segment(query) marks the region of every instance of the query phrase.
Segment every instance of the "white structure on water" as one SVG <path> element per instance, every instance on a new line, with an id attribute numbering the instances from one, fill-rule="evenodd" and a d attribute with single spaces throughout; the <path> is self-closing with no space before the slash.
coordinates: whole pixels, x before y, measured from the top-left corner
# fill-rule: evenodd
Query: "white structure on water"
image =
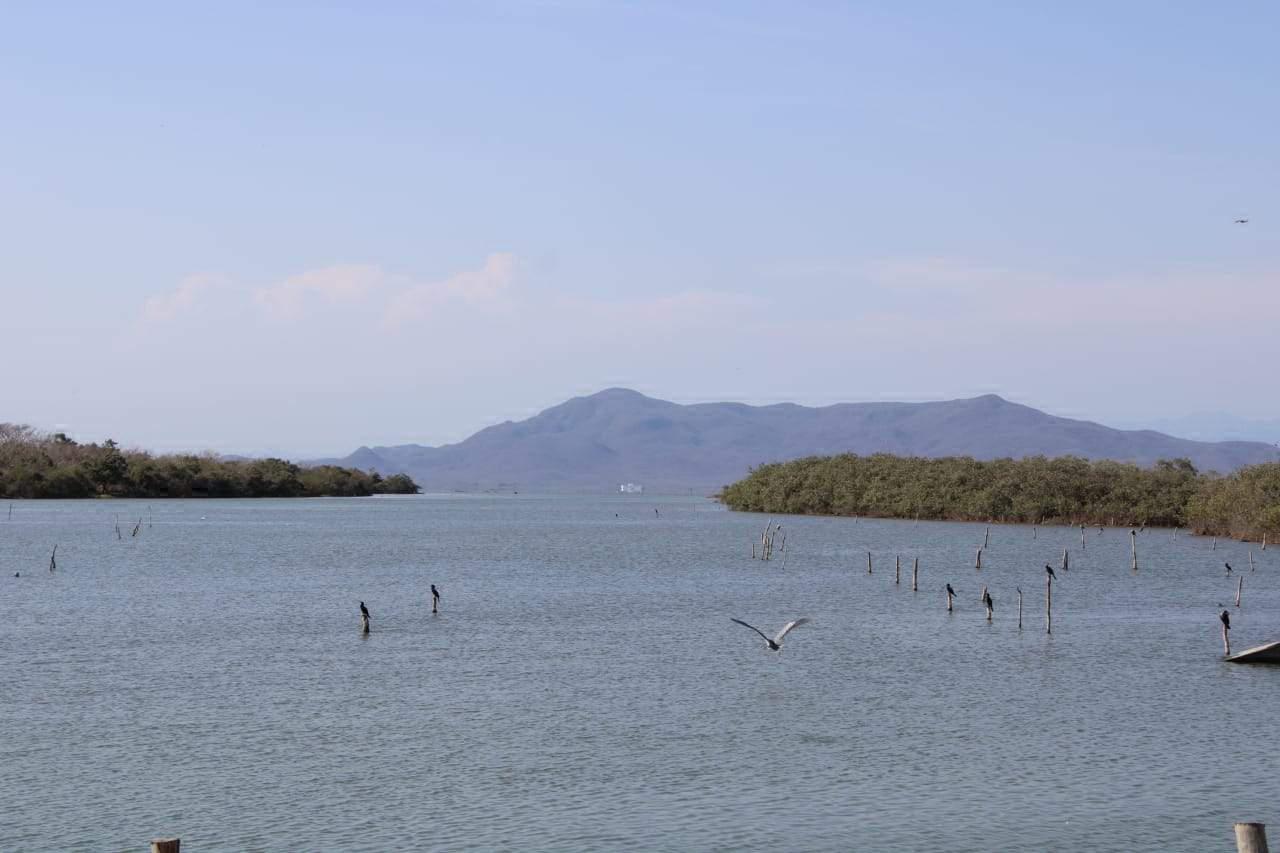
<path id="1" fill-rule="evenodd" d="M 638 494 L 643 493 L 643 485 L 632 483 L 624 483 L 620 485 L 620 492 L 627 494 Z"/>

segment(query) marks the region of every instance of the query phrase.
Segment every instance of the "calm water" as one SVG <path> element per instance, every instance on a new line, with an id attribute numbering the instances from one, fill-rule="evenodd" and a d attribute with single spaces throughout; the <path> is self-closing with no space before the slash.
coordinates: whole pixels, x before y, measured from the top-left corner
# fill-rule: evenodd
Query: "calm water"
<path id="1" fill-rule="evenodd" d="M 1233 850 L 1232 821 L 1265 820 L 1280 830 L 1280 669 L 1222 663 L 1216 604 L 1232 610 L 1236 649 L 1280 637 L 1280 548 L 1254 554 L 1258 570 L 1248 573 L 1247 546 L 1150 531 L 1139 536 L 1140 572 L 1130 572 L 1128 531 L 1089 532 L 1084 552 L 1073 529 L 993 526 L 982 571 L 972 568 L 983 526 L 789 517 L 786 568 L 749 559 L 765 520 L 692 498 L 425 497 L 346 500 L 16 503 L 11 521 L 0 515 L 0 850 L 139 851 L 151 837 L 179 834 L 190 851 L 285 850 Z M 801 614 L 814 618 L 775 656 L 729 615 L 773 629 Z M 1072 567 L 1054 588 L 1054 635 L 1043 634 L 1044 562 L 1058 563 L 1068 545 Z M 1244 606 L 1237 611 L 1223 559 L 1245 574 Z M 977 596 L 985 583 L 995 596 L 996 620 L 987 625 Z M 960 594 L 955 614 L 946 614 L 941 588 L 949 580 Z M 358 634 L 358 600 L 371 609 L 373 634 Z M 910 558 L 921 557 L 921 592 L 910 592 Z M 1026 594 L 1023 632 L 1016 630 L 1016 585 Z M 442 613 L 430 615 L 429 583 L 442 588 Z M 893 585 L 893 554 L 903 554 L 903 585 Z M 128 536 L 150 505 L 155 522 Z M 52 543 L 58 542 L 58 572 L 46 570 Z M 125 539 L 111 532 L 119 512 Z"/>

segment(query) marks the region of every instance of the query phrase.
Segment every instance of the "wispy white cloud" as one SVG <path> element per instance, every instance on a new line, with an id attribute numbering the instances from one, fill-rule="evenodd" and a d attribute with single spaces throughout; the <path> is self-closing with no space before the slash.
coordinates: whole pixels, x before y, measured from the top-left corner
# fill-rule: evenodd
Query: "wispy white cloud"
<path id="1" fill-rule="evenodd" d="M 308 271 L 288 278 L 276 284 L 255 290 L 252 301 L 270 316 L 279 319 L 297 319 L 314 300 L 329 305 L 351 305 L 361 303 L 376 291 L 396 287 L 398 279 L 374 265 L 340 265 Z"/>
<path id="2" fill-rule="evenodd" d="M 495 253 L 488 256 L 479 269 L 464 271 L 441 281 L 413 284 L 396 292 L 387 305 L 384 316 L 387 325 L 396 328 L 427 318 L 439 307 L 452 303 L 460 303 L 471 307 L 489 309 L 509 307 L 512 299 L 511 290 L 518 271 L 517 257 L 509 253 Z"/>
<path id="3" fill-rule="evenodd" d="M 189 276 L 183 279 L 174 290 L 149 297 L 144 303 L 142 311 L 143 322 L 153 324 L 167 323 L 195 309 L 211 292 L 227 287 L 229 283 L 224 277 L 215 274 L 203 273 Z"/>

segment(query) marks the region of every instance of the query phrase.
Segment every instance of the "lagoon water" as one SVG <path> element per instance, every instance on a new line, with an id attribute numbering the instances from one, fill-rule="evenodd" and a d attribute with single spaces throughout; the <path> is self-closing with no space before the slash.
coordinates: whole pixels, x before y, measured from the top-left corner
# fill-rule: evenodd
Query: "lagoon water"
<path id="1" fill-rule="evenodd" d="M 783 517 L 788 556 L 766 564 L 749 558 L 766 520 L 696 498 L 523 496 L 516 495 L 265 501 L 18 502 L 0 531 L 0 851 L 135 851 L 154 837 L 180 835 L 188 851 L 585 850 L 1232 850 L 1232 821 L 1263 820 L 1280 829 L 1280 669 L 1222 663 L 1217 605 L 1232 610 L 1234 648 L 1280 638 L 1280 547 L 1257 553 L 1250 574 L 1246 545 L 1149 530 L 1138 536 L 1140 571 L 1130 572 L 1128 530 L 1088 531 L 1083 552 L 1076 529 L 993 526 L 981 572 L 972 567 L 983 525 Z M 800 615 L 812 617 L 775 656 L 729 615 L 772 629 Z M 1043 633 L 1044 566 L 1068 547 L 1072 566 L 1054 587 L 1054 634 Z M 1224 577 L 1224 559 L 1244 575 L 1244 607 L 1232 607 L 1236 580 Z M 995 598 L 995 621 L 987 625 L 977 596 L 985 583 Z M 954 614 L 945 611 L 941 586 L 949 580 L 960 595 Z M 373 633 L 358 634 L 358 601 L 371 609 Z M 1024 630 L 1016 629 L 1016 586 L 1025 592 Z M 920 592 L 910 592 L 910 559 L 920 557 Z M 430 582 L 443 591 L 442 613 L 430 614 Z M 893 555 L 903 555 L 902 585 L 893 585 Z M 59 570 L 46 570 L 55 541 Z"/>

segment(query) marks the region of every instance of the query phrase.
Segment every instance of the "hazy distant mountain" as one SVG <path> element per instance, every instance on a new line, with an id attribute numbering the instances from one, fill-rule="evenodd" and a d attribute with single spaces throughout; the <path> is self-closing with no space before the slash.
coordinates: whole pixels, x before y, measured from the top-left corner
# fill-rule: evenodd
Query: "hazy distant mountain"
<path id="1" fill-rule="evenodd" d="M 969 455 L 979 458 L 1074 455 L 1150 464 L 1161 458 L 1188 457 L 1202 470 L 1228 471 L 1243 465 L 1278 459 L 1274 446 L 1247 442 L 1205 443 L 1176 438 L 1153 431 L 1123 431 L 1090 422 L 1058 417 L 992 395 L 942 402 L 916 403 L 849 403 L 811 409 L 790 403 L 759 407 L 736 403 L 679 405 L 623 389 L 612 389 L 572 399 L 526 420 L 489 426 L 460 443 L 435 448 L 416 445 L 363 448 L 336 463 L 385 473 L 408 472 L 426 490 L 524 489 L 550 491 L 612 491 L 622 482 L 641 483 L 649 492 L 693 489 L 706 494 L 745 475 L 753 465 L 816 454 L 885 452 L 926 456 Z"/>
<path id="2" fill-rule="evenodd" d="M 1280 420 L 1254 420 L 1219 412 L 1202 412 L 1178 417 L 1152 420 L 1142 425 L 1174 436 L 1201 441 L 1258 441 L 1270 444 L 1280 441 Z"/>

